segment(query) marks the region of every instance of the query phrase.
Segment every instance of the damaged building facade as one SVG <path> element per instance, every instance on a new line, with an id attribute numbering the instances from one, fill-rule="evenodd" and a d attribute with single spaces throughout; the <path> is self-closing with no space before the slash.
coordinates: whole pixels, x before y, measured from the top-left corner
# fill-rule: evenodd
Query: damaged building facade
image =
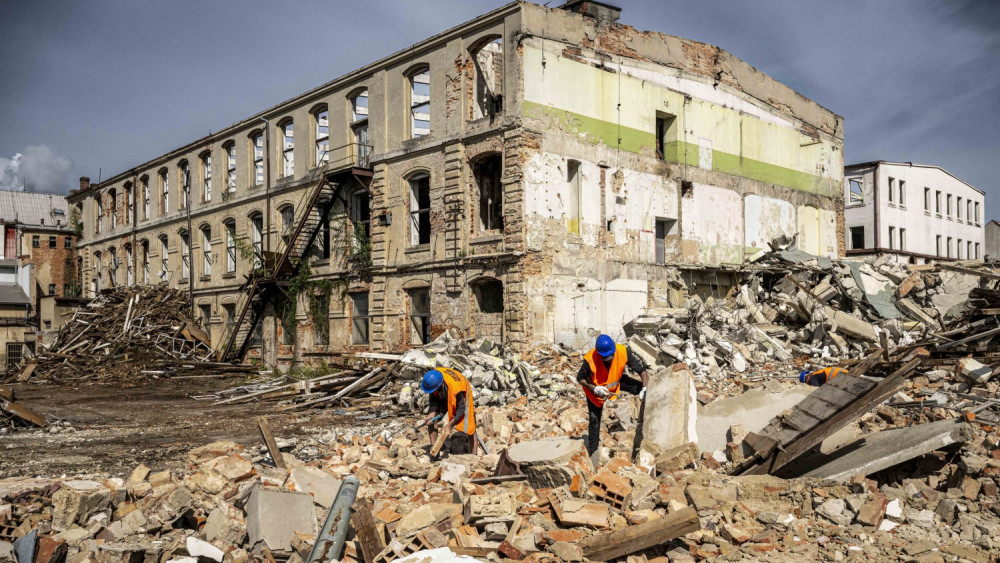
<path id="1" fill-rule="evenodd" d="M 269 363 L 306 360 L 348 350 L 398 351 L 453 329 L 466 337 L 484 337 L 518 347 L 546 341 L 585 347 L 599 331 L 620 334 L 621 325 L 647 308 L 672 305 L 687 292 L 710 294 L 731 286 L 735 268 L 780 236 L 794 238 L 799 249 L 831 257 L 843 255 L 843 119 L 715 46 L 618 24 L 618 8 L 583 0 L 552 9 L 529 3 L 511 3 L 95 185 L 86 180 L 68 197 L 84 221 L 81 246 L 83 285 L 88 295 L 112 285 L 158 283 L 185 288 L 217 347 L 228 347 L 245 327 L 246 278 L 271 267 L 296 274 L 280 283 L 263 308 L 249 350 Z"/>
<path id="2" fill-rule="evenodd" d="M 985 233 L 982 214 L 985 207 L 985 193 L 938 166 L 884 161 L 875 161 L 846 166 L 844 178 L 845 222 L 848 249 L 847 254 L 853 257 L 888 255 L 895 261 L 922 264 L 932 261 L 967 260 L 983 260 Z"/>

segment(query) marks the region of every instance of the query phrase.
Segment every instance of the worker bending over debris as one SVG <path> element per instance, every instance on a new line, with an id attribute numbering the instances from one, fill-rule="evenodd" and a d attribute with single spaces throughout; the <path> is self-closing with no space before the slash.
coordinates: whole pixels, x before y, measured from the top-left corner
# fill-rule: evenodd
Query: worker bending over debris
<path id="1" fill-rule="evenodd" d="M 827 367 L 822 369 L 814 371 L 806 370 L 802 371 L 799 375 L 799 381 L 817 387 L 821 386 L 838 375 L 848 373 L 846 368 L 838 367 Z"/>
<path id="2" fill-rule="evenodd" d="M 592 457 L 599 449 L 601 421 L 604 402 L 610 398 L 616 398 L 620 388 L 643 399 L 648 381 L 647 368 L 637 354 L 632 353 L 627 346 L 616 344 L 610 336 L 602 333 L 596 340 L 595 348 L 585 354 L 583 363 L 578 373 L 577 378 L 588 400 L 588 426 L 587 451 Z M 641 382 L 623 374 L 626 366 L 641 377 Z"/>
<path id="3" fill-rule="evenodd" d="M 475 416 L 471 384 L 459 371 L 443 367 L 438 367 L 425 373 L 420 384 L 420 389 L 429 395 L 431 409 L 425 421 L 432 446 L 437 442 L 440 424 L 434 419 L 436 415 L 446 415 L 446 421 L 440 429 L 446 436 L 456 429 L 467 436 L 469 451 L 474 454 L 478 453 Z"/>

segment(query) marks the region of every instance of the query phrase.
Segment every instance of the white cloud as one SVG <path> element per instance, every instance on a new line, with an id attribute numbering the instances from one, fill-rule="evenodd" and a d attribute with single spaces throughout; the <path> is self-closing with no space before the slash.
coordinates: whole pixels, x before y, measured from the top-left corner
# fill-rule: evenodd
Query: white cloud
<path id="1" fill-rule="evenodd" d="M 22 190 L 37 192 L 49 192 L 66 193 L 69 184 L 66 178 L 73 165 L 68 157 L 56 155 L 49 147 L 44 146 L 27 146 L 23 153 L 17 153 L 10 159 L 0 157 L 0 189 L 7 190 Z"/>

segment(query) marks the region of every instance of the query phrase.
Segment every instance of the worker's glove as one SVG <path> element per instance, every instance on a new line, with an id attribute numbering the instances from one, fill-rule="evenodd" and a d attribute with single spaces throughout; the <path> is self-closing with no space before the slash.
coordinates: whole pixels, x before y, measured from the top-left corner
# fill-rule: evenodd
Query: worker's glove
<path id="1" fill-rule="evenodd" d="M 601 398 L 605 398 L 611 395 L 610 391 L 604 386 L 596 386 L 594 389 L 594 394 Z"/>
<path id="2" fill-rule="evenodd" d="M 643 400 L 646 392 L 646 387 L 643 387 L 640 392 L 638 396 L 640 400 Z"/>

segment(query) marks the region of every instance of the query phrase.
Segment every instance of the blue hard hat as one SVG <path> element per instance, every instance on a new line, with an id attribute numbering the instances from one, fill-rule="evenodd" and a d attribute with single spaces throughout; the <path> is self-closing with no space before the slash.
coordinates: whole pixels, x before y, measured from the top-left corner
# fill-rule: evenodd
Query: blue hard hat
<path id="1" fill-rule="evenodd" d="M 443 385 L 443 374 L 437 370 L 430 370 L 425 373 L 420 383 L 420 387 L 423 392 L 430 394 L 438 390 Z"/>
<path id="2" fill-rule="evenodd" d="M 614 356 L 616 349 L 615 341 L 608 335 L 602 334 L 597 337 L 595 348 L 599 355 L 606 359 Z"/>
<path id="3" fill-rule="evenodd" d="M 799 378 L 800 382 L 805 383 L 807 379 L 812 372 L 808 370 L 804 370 L 799 374 Z"/>

